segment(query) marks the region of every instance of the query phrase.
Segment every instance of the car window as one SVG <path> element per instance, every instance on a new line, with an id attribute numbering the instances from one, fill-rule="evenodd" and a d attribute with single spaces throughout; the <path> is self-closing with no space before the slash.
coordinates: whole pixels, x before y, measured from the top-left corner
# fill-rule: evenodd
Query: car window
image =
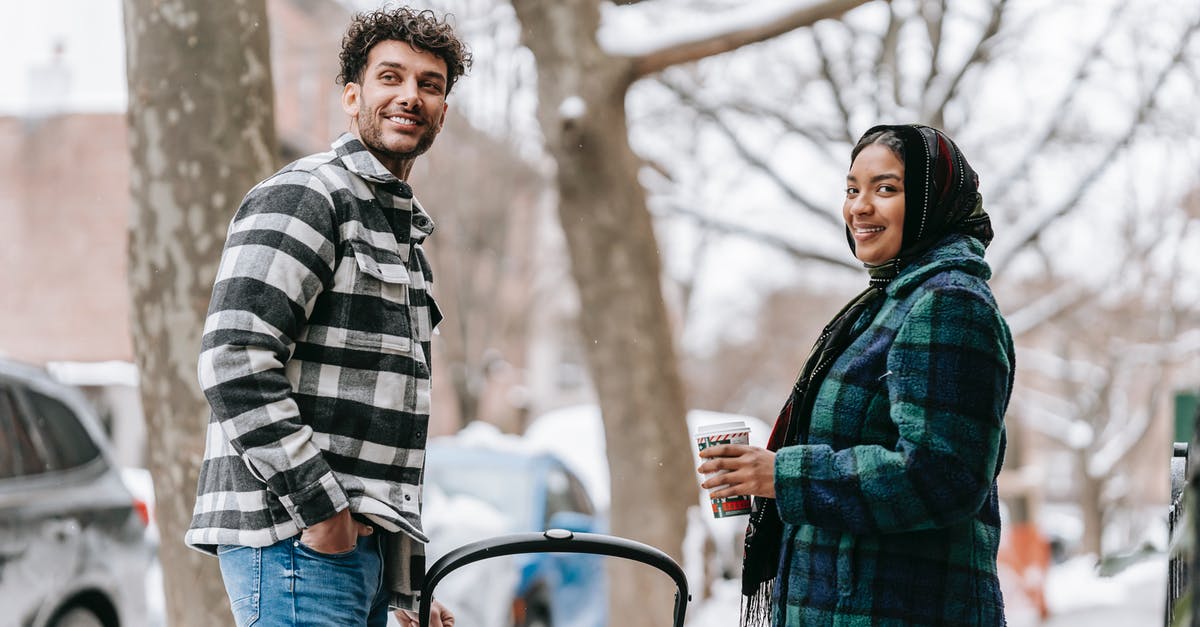
<path id="1" fill-rule="evenodd" d="M 570 484 L 568 476 L 564 470 L 558 467 L 552 467 L 546 476 L 547 484 L 546 524 L 548 524 L 551 517 L 560 512 L 567 511 L 575 511 L 573 507 L 570 492 Z"/>
<path id="2" fill-rule="evenodd" d="M 513 517 L 515 523 L 523 527 L 534 524 L 533 515 L 529 513 L 532 509 L 532 478 L 527 468 L 503 463 L 490 462 L 486 460 L 471 462 L 452 458 L 447 460 L 436 450 L 431 450 L 426 461 L 426 482 L 450 497 L 466 497 L 483 501 L 500 512 Z"/>
<path id="3" fill-rule="evenodd" d="M 594 509 L 583 485 L 576 477 L 560 466 L 553 466 L 547 474 L 547 491 L 546 524 L 549 525 L 550 518 L 560 512 L 576 512 L 589 515 L 594 515 Z"/>
<path id="4" fill-rule="evenodd" d="M 22 419 L 20 409 L 10 389 L 0 388 L 0 440 L 2 440 L 0 448 L 0 478 L 9 478 L 45 472 L 48 468 L 44 455 L 26 421 Z"/>
<path id="5" fill-rule="evenodd" d="M 30 413 L 27 417 L 35 434 L 39 436 L 50 468 L 60 470 L 74 468 L 85 464 L 97 458 L 100 452 L 97 446 L 72 410 L 59 400 L 29 389 L 27 396 L 30 402 Z"/>
<path id="6" fill-rule="evenodd" d="M 573 511 L 575 511 L 590 515 L 594 515 L 594 508 L 586 490 L 582 483 L 573 475 L 567 474 L 569 486 L 569 496 Z"/>

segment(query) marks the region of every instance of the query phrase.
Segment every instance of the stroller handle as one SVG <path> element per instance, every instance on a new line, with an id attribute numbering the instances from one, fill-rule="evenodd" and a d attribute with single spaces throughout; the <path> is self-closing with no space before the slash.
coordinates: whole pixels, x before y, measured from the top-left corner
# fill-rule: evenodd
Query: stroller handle
<path id="1" fill-rule="evenodd" d="M 528 553 L 583 553 L 618 557 L 648 564 L 668 574 L 677 586 L 674 614 L 674 627 L 683 627 L 687 603 L 690 599 L 686 577 L 681 567 L 669 556 L 657 548 L 622 537 L 590 533 L 576 533 L 562 529 L 551 529 L 544 532 L 516 533 L 478 541 L 455 549 L 440 558 L 427 572 L 422 590 L 419 612 L 419 626 L 428 627 L 432 606 L 432 592 L 438 582 L 450 572 L 468 564 L 489 558 Z"/>

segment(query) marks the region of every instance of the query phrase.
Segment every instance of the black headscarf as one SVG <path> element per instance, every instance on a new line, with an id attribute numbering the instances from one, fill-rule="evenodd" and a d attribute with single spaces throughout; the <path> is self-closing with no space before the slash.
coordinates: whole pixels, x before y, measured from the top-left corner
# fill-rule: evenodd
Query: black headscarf
<path id="1" fill-rule="evenodd" d="M 990 219 L 983 209 L 977 176 L 953 141 L 941 131 L 927 126 L 915 125 L 881 125 L 870 128 L 860 139 L 855 155 L 867 139 L 884 131 L 891 131 L 900 141 L 903 153 L 900 157 L 905 166 L 905 210 L 901 247 L 896 257 L 878 266 L 867 265 L 871 285 L 837 314 L 818 338 L 774 426 L 767 447 L 771 451 L 806 442 L 816 393 L 831 365 L 866 325 L 856 324 L 864 316 L 873 317 L 882 303 L 885 288 L 907 264 L 935 246 L 951 233 L 963 233 L 976 238 L 986 247 L 993 237 Z M 774 579 L 778 572 L 783 544 L 783 526 L 773 499 L 755 497 L 746 533 L 742 588 L 744 597 L 742 625 L 764 625 L 771 618 L 770 597 Z M 846 233 L 852 252 L 856 248 L 848 224 Z"/>

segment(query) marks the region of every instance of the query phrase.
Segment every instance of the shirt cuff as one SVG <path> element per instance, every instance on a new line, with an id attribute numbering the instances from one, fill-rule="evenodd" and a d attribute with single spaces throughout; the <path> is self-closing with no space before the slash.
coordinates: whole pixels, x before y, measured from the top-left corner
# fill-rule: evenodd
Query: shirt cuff
<path id="1" fill-rule="evenodd" d="M 280 498 L 281 503 L 297 525 L 303 529 L 330 518 L 349 505 L 347 496 L 331 471 L 321 476 L 318 480 L 298 491 Z"/>

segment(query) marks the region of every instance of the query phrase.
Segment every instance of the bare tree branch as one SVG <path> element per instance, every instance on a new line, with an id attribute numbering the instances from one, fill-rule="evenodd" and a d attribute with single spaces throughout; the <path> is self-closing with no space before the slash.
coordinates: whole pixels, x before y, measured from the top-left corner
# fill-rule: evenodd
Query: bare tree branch
<path id="1" fill-rule="evenodd" d="M 719 112 L 711 109 L 700 103 L 690 94 L 671 82 L 665 80 L 661 83 L 670 89 L 686 104 L 713 122 L 717 129 L 723 133 L 733 146 L 738 155 L 750 165 L 759 170 L 779 187 L 787 196 L 809 212 L 832 226 L 839 227 L 843 224 L 840 218 L 825 210 L 805 196 L 793 186 L 767 162 L 748 148 L 740 135 L 727 125 L 721 117 Z"/>
<path id="2" fill-rule="evenodd" d="M 844 159 L 848 156 L 844 152 L 832 150 L 841 142 L 853 143 L 854 139 L 849 136 L 849 129 L 839 129 L 840 132 L 828 131 L 814 124 L 808 125 L 800 125 L 783 113 L 756 102 L 740 101 L 728 105 L 729 108 L 743 114 L 773 120 L 788 134 L 802 137 L 810 142 L 813 148 L 823 153 L 830 159 L 836 161 Z M 682 89 L 681 85 L 676 87 Z"/>
<path id="3" fill-rule="evenodd" d="M 839 268 L 861 272 L 863 267 L 842 257 L 831 256 L 825 253 L 801 247 L 796 243 L 788 241 L 774 233 L 759 231 L 739 225 L 716 220 L 687 208 L 675 206 L 664 212 L 664 216 L 684 217 L 697 223 L 701 228 L 745 238 L 765 245 L 785 253 L 800 261 L 816 261 Z"/>
<path id="4" fill-rule="evenodd" d="M 1107 371 L 1106 367 L 1092 361 L 1078 358 L 1069 359 L 1053 351 L 1043 349 L 1036 345 L 1019 346 L 1021 365 L 1021 371 L 1027 374 L 1036 374 L 1043 379 L 1066 379 L 1075 384 L 1086 384 L 1097 388 L 1104 383 Z"/>
<path id="5" fill-rule="evenodd" d="M 992 39 L 997 35 L 1003 20 L 1003 12 L 1008 0 L 996 0 L 987 25 L 981 34 L 972 53 L 950 80 L 943 95 L 934 108 L 924 111 L 922 117 L 929 120 L 932 125 L 940 128 L 944 126 L 944 114 L 946 106 L 954 98 L 963 79 L 968 71 L 978 63 L 986 59 Z"/>
<path id="6" fill-rule="evenodd" d="M 930 45 L 930 55 L 928 71 L 922 93 L 923 101 L 932 91 L 932 85 L 940 74 L 939 64 L 947 7 L 946 0 L 935 3 L 921 3 L 921 11 L 925 22 Z M 926 108 L 926 103 L 922 101 L 922 110 Z M 936 5 L 936 13 L 932 10 Z"/>
<path id="7" fill-rule="evenodd" d="M 1037 139 L 1031 143 L 1028 149 L 1009 172 L 997 180 L 1006 181 L 1016 180 L 1029 170 L 1035 157 L 1043 152 L 1050 142 L 1056 135 L 1071 109 L 1077 95 L 1083 91 L 1079 88 L 1087 77 L 1091 64 L 1099 58 L 1104 43 L 1108 41 L 1120 18 L 1126 5 L 1116 5 L 1108 18 L 1105 26 L 1082 57 L 1077 69 L 1065 88 L 1056 106 L 1051 109 L 1053 113 Z M 999 199 L 1006 198 L 1008 193 L 1017 186 L 1001 186 Z"/>
<path id="8" fill-rule="evenodd" d="M 711 56 L 734 50 L 743 46 L 764 41 L 799 28 L 810 26 L 820 20 L 837 17 L 856 7 L 866 4 L 869 0 L 827 0 L 823 2 L 809 3 L 781 14 L 775 19 L 762 21 L 741 28 L 691 40 L 687 40 L 640 55 L 634 59 L 632 78 L 637 79 L 675 65 L 696 61 Z"/>
<path id="9" fill-rule="evenodd" d="M 889 22 L 884 36 L 880 43 L 880 51 L 876 67 L 888 69 L 891 77 L 892 106 L 899 106 L 902 98 L 902 75 L 898 58 L 899 34 L 904 22 L 897 14 L 894 3 L 888 2 Z M 881 99 L 885 91 L 881 88 L 876 91 L 880 95 L 873 100 L 876 108 L 874 118 L 878 119 L 884 108 Z"/>
<path id="10" fill-rule="evenodd" d="M 1155 78 L 1150 89 L 1146 92 L 1138 106 L 1134 118 L 1125 132 L 1080 180 L 1087 181 L 1096 179 L 1111 166 L 1120 150 L 1130 143 L 1137 131 L 1146 120 L 1155 106 L 1162 87 L 1171 71 L 1183 63 L 1191 40 L 1200 27 L 1200 19 L 1190 25 L 1181 37 L 1172 57 Z M 997 253 L 996 261 L 993 265 L 997 272 L 1008 265 L 1017 254 L 1027 245 L 1038 238 L 1042 231 L 1048 226 L 1079 206 L 1082 194 L 1072 194 L 1055 208 L 1016 225 L 1017 238 Z"/>
<path id="11" fill-rule="evenodd" d="M 1020 393 L 1013 395 L 1013 404 L 1025 418 L 1024 424 L 1055 441 L 1070 450 L 1078 450 L 1091 444 L 1094 434 L 1086 423 L 1071 417 L 1079 414 L 1076 405 L 1056 395 L 1032 388 L 1023 388 Z"/>
<path id="12" fill-rule="evenodd" d="M 854 143 L 851 131 L 851 117 L 849 108 L 843 96 L 843 90 L 834 72 L 831 61 L 822 37 L 818 29 L 815 27 L 810 29 L 814 44 L 818 54 L 821 74 L 831 91 L 831 95 L 839 113 L 843 134 L 843 140 L 849 143 Z"/>
<path id="13" fill-rule="evenodd" d="M 1076 283 L 1066 283 L 1042 297 L 1014 312 L 1005 316 L 1013 336 L 1017 338 L 1068 312 L 1080 303 L 1095 295 L 1092 291 Z"/>

